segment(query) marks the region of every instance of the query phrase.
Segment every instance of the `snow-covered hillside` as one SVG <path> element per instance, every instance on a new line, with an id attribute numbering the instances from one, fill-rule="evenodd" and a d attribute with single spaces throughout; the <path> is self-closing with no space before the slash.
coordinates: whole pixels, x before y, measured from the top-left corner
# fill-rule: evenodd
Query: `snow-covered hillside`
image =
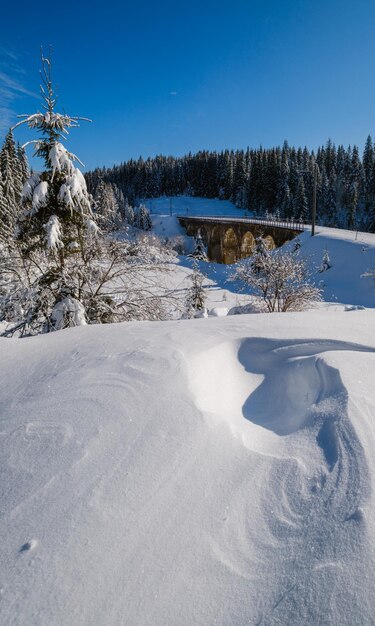
<path id="1" fill-rule="evenodd" d="M 375 280 L 361 276 L 375 264 L 375 236 L 318 227 L 315 238 L 307 232 L 300 236 L 300 253 L 307 258 L 316 279 L 324 281 L 325 303 L 315 310 L 302 313 L 258 314 L 168 322 L 132 322 L 114 325 L 86 326 L 24 339 L 0 339 L 0 472 L 1 476 L 0 623 L 9 626 L 166 626 L 232 626 L 373 625 L 375 610 L 375 492 L 375 389 L 375 309 L 375 288 Z M 207 306 L 217 315 L 250 301 L 250 295 L 236 293 L 237 285 L 227 280 L 234 267 L 200 262 L 206 272 Z M 170 287 L 180 293 L 186 290 L 192 261 L 181 255 L 169 275 Z M 163 216 L 163 207 L 152 219 L 162 235 L 173 236 L 179 233 L 175 217 Z M 332 266 L 320 274 L 318 270 L 326 249 Z"/>
<path id="2" fill-rule="evenodd" d="M 312 238 L 310 227 L 297 238 L 301 245 L 300 254 L 306 259 L 314 281 L 322 286 L 324 301 L 337 304 L 375 307 L 375 280 L 364 276 L 369 270 L 375 268 L 375 234 L 329 228 L 317 226 L 316 235 Z M 243 217 L 243 211 L 226 201 L 212 200 L 205 198 L 193 198 L 186 196 L 172 197 L 173 216 L 169 216 L 169 198 L 158 198 L 148 202 L 148 206 L 153 211 L 152 216 L 154 232 L 160 237 L 172 239 L 177 236 L 185 236 L 185 246 L 188 252 L 194 248 L 193 238 L 188 237 L 175 216 L 186 213 L 185 204 L 189 215 L 217 216 L 230 215 Z M 233 266 L 202 263 L 200 268 L 207 274 L 208 300 L 208 307 L 226 306 L 228 308 L 247 302 L 245 297 L 238 293 L 238 286 L 227 280 L 233 272 Z M 329 270 L 320 273 L 324 251 L 328 252 L 331 266 Z M 189 263 L 181 257 L 180 264 L 186 274 Z M 175 281 L 177 285 L 181 286 L 181 277 L 176 272 Z M 296 239 L 285 247 L 294 248 Z"/>
<path id="3" fill-rule="evenodd" d="M 371 307 L 375 307 L 375 280 L 364 276 L 368 271 L 375 268 L 375 234 L 327 228 L 318 226 L 314 238 L 308 230 L 299 237 L 301 244 L 301 253 L 307 260 L 316 282 L 321 281 L 324 291 L 324 299 L 328 302 L 334 302 Z M 328 252 L 331 266 L 329 270 L 320 273 L 324 251 Z"/>
<path id="4" fill-rule="evenodd" d="M 244 210 L 236 207 L 232 202 L 225 200 L 214 199 L 181 195 L 182 196 L 162 197 L 146 200 L 145 204 L 152 214 L 166 216 L 171 215 L 179 215 L 198 216 L 202 215 L 221 216 L 229 216 L 244 217 Z"/>
<path id="5" fill-rule="evenodd" d="M 373 376 L 375 369 L 374 312 L 358 310 L 343 312 L 329 310 L 298 314 L 255 315 L 186 321 L 88 326 L 22 340 L 0 339 L 1 462 L 0 622 L 5 625 L 112 625 L 150 626 L 233 625 L 372 624 L 375 611 L 374 575 L 375 505 L 374 489 L 375 399 Z"/>

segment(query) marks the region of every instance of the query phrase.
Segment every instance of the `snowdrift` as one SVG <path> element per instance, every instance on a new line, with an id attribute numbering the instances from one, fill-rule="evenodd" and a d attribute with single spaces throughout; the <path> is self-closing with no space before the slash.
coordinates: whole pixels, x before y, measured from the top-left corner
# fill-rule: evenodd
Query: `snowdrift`
<path id="1" fill-rule="evenodd" d="M 372 488 L 375 474 L 375 393 L 373 382 L 375 367 L 374 311 L 331 312 L 327 310 L 300 314 L 246 315 L 218 319 L 83 327 L 23 340 L 0 339 L 1 467 L 0 620 L 2 624 L 53 625 L 232 625 L 373 624 L 375 609 L 374 577 L 375 501 Z"/>

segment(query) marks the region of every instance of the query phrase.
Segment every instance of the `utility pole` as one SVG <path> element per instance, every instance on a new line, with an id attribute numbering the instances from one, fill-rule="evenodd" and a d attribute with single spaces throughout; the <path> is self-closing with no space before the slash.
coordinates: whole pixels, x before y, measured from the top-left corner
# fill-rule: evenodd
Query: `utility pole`
<path id="1" fill-rule="evenodd" d="M 317 171 L 318 167 L 316 161 L 314 163 L 314 180 L 313 189 L 312 210 L 312 223 L 311 236 L 315 236 L 316 211 L 317 195 Z"/>

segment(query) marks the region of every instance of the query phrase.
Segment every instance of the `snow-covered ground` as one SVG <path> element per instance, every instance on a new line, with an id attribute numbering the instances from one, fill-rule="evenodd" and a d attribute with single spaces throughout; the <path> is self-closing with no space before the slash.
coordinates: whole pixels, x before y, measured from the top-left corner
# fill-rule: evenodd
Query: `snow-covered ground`
<path id="1" fill-rule="evenodd" d="M 301 248 L 300 252 L 307 260 L 316 282 L 322 281 L 324 292 L 324 299 L 328 302 L 334 302 L 371 307 L 375 307 L 375 280 L 364 276 L 371 268 L 375 269 L 375 234 L 365 233 L 328 228 L 318 226 L 314 238 L 308 230 L 300 236 Z M 331 268 L 323 273 L 319 272 L 322 261 L 323 253 L 327 249 L 330 260 Z"/>
<path id="2" fill-rule="evenodd" d="M 372 487 L 375 475 L 375 392 L 373 382 L 375 367 L 374 311 L 321 311 L 299 314 L 247 315 L 217 319 L 83 327 L 23 340 L 0 339 L 1 465 L 0 622 L 5 625 L 175 625 L 311 624 L 372 625 L 375 608 L 374 578 L 375 498 Z"/>
<path id="3" fill-rule="evenodd" d="M 313 280 L 321 285 L 325 302 L 341 310 L 344 305 L 375 307 L 375 280 L 364 276 L 371 268 L 375 269 L 375 234 L 356 232 L 317 226 L 315 237 L 311 237 L 310 227 L 297 238 L 301 246 L 300 253 L 307 261 Z M 227 280 L 233 272 L 234 267 L 210 263 L 201 263 L 201 269 L 207 276 L 206 284 L 208 299 L 207 308 L 220 307 L 231 308 L 250 301 L 239 291 L 239 285 Z M 193 251 L 194 239 L 186 236 L 186 232 L 180 225 L 175 214 L 169 216 L 169 198 L 159 198 L 149 201 L 149 207 L 153 209 L 152 217 L 154 231 L 158 236 L 172 240 L 176 237 L 183 237 L 186 251 Z M 243 212 L 226 201 L 181 196 L 172 198 L 172 206 L 176 208 L 176 214 L 182 214 L 182 207 L 190 202 L 189 214 L 208 216 L 213 215 L 224 215 L 228 209 L 228 215 L 237 215 L 243 218 Z M 187 281 L 183 282 L 184 277 L 191 272 L 191 262 L 182 256 L 179 261 L 180 273 L 176 272 L 172 280 L 181 288 L 188 285 Z M 323 255 L 327 250 L 331 266 L 329 270 L 320 273 Z M 285 247 L 294 248 L 297 239 L 295 239 Z"/>
<path id="4" fill-rule="evenodd" d="M 25 339 L 0 339 L 0 624 L 18 626 L 192 626 L 253 626 L 373 625 L 375 612 L 375 420 L 375 280 L 360 276 L 375 264 L 375 236 L 318 228 L 315 238 L 302 234 L 300 253 L 307 257 L 317 279 L 324 281 L 326 301 L 318 309 L 302 313 L 258 314 L 163 322 L 139 322 L 102 326 L 87 326 Z M 247 294 L 238 295 L 234 284 L 227 281 L 230 266 L 205 264 L 209 308 L 219 313 L 250 300 Z M 182 256 L 168 278 L 175 289 L 186 290 L 191 263 Z M 332 267 L 320 274 L 317 269 L 327 248 Z M 158 215 L 159 227 L 172 233 L 172 220 Z"/>
<path id="5" fill-rule="evenodd" d="M 231 216 L 244 217 L 244 210 L 237 208 L 231 201 L 188 196 L 181 196 L 163 197 L 146 200 L 144 203 L 153 215 L 167 216 L 171 214 L 176 215 L 201 216 L 201 215 L 220 216 Z"/>

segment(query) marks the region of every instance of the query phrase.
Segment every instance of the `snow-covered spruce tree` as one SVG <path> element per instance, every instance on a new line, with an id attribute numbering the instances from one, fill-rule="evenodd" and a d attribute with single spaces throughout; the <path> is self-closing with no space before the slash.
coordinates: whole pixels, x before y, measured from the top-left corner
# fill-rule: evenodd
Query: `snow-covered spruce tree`
<path id="1" fill-rule="evenodd" d="M 95 220 L 102 231 L 107 232 L 113 231 L 119 228 L 121 220 L 118 201 L 116 197 L 114 188 L 112 184 L 101 180 L 96 189 L 94 198 L 95 200 Z"/>
<path id="2" fill-rule="evenodd" d="M 203 287 L 204 275 L 200 270 L 198 260 L 194 258 L 193 267 L 193 271 L 189 278 L 191 281 L 191 286 L 188 290 L 187 294 L 185 308 L 186 306 L 186 316 L 190 318 L 194 317 L 198 312 L 203 311 L 205 307 L 206 295 L 205 291 Z"/>
<path id="3" fill-rule="evenodd" d="M 297 192 L 295 202 L 295 208 L 297 215 L 297 219 L 304 222 L 308 219 L 308 204 L 306 196 L 305 189 L 304 181 L 302 176 L 300 176 L 298 184 Z"/>
<path id="4" fill-rule="evenodd" d="M 259 255 L 259 256 L 263 256 L 268 254 L 268 249 L 266 241 L 262 236 L 260 236 L 256 238 L 255 246 L 253 258 L 254 258 Z"/>
<path id="5" fill-rule="evenodd" d="M 25 150 L 22 146 L 18 144 L 17 147 L 17 154 L 19 166 L 20 173 L 22 181 L 22 187 L 28 178 L 29 178 L 30 174 L 28 161 Z"/>
<path id="6" fill-rule="evenodd" d="M 79 126 L 79 120 L 88 118 L 72 117 L 68 115 L 55 112 L 56 98 L 53 91 L 51 76 L 51 64 L 50 59 L 42 57 L 42 68 L 41 73 L 42 81 L 41 90 L 44 112 L 25 116 L 14 128 L 25 123 L 32 129 L 36 129 L 42 136 L 39 140 L 27 142 L 35 145 L 35 155 L 44 159 L 45 170 L 40 174 L 33 174 L 24 185 L 21 198 L 23 212 L 18 222 L 18 239 L 21 243 L 23 252 L 27 256 L 35 251 L 48 253 L 55 268 L 61 270 L 70 256 L 76 254 L 78 249 L 82 253 L 85 246 L 85 238 L 88 231 L 96 230 L 84 177 L 78 168 L 74 166 L 73 161 L 79 161 L 76 156 L 68 152 L 63 143 L 70 128 Z"/>
<path id="7" fill-rule="evenodd" d="M 125 202 L 123 211 L 124 221 L 126 226 L 133 226 L 135 219 L 135 213 L 133 208 L 129 203 L 128 198 L 125 198 Z"/>
<path id="8" fill-rule="evenodd" d="M 321 273 L 325 271 L 326 271 L 332 267 L 328 251 L 326 248 L 323 253 L 321 265 L 319 269 L 320 274 Z"/>
<path id="9" fill-rule="evenodd" d="M 263 301 L 268 312 L 275 312 L 298 311 L 306 309 L 316 301 L 321 300 L 321 290 L 310 282 L 308 269 L 304 260 L 292 252 L 286 252 L 280 249 L 271 252 L 265 249 L 261 252 L 256 252 L 254 256 L 240 263 L 232 276 L 232 280 L 238 280 L 251 289 L 254 294 L 260 296 Z"/>
<path id="10" fill-rule="evenodd" d="M 0 169 L 0 245 L 1 241 L 5 241 L 9 235 L 9 229 L 7 220 L 8 212 L 8 205 L 4 194 L 2 176 Z"/>
<path id="11" fill-rule="evenodd" d="M 122 190 L 118 188 L 118 186 L 114 183 L 112 183 L 112 186 L 118 209 L 118 216 L 117 220 L 124 221 L 125 206 L 126 203 L 124 195 Z"/>
<path id="12" fill-rule="evenodd" d="M 358 190 L 356 182 L 353 182 L 350 187 L 347 196 L 347 229 L 355 229 L 356 223 L 356 217 L 358 205 Z"/>
<path id="13" fill-rule="evenodd" d="M 337 221 L 337 182 L 336 173 L 333 168 L 328 183 L 328 187 L 327 194 L 325 198 L 325 204 L 324 206 L 326 218 L 328 224 L 334 226 Z"/>
<path id="14" fill-rule="evenodd" d="M 261 236 L 256 238 L 256 240 L 253 255 L 251 258 L 253 272 L 257 272 L 257 267 L 258 259 L 268 256 L 269 252 L 266 243 L 265 239 Z M 262 264 L 259 265 L 259 271 L 261 270 Z"/>
<path id="15" fill-rule="evenodd" d="M 152 222 L 149 211 L 145 205 L 141 204 L 135 213 L 134 225 L 137 229 L 148 231 L 152 229 Z"/>
<path id="16" fill-rule="evenodd" d="M 19 315 L 18 325 L 24 330 L 33 328 L 38 332 L 43 325 L 47 330 L 64 326 L 60 313 L 56 318 L 55 309 L 65 310 L 67 319 L 75 323 L 85 323 L 84 309 L 74 284 L 78 280 L 75 274 L 78 257 L 84 263 L 97 227 L 93 219 L 85 181 L 79 169 L 72 162 L 79 159 L 67 151 L 62 142 L 67 134 L 69 128 L 78 126 L 80 118 L 55 112 L 56 99 L 52 88 L 50 59 L 42 57 L 42 79 L 41 92 L 44 111 L 29 115 L 23 115 L 21 120 L 14 128 L 24 123 L 42 135 L 40 139 L 29 142 L 35 145 L 35 155 L 44 159 L 45 168 L 42 173 L 32 175 L 24 184 L 21 196 L 22 211 L 17 222 L 17 245 L 8 247 L 7 262 L 3 265 L 0 281 L 6 311 L 0 309 L 0 317 L 14 322 Z"/>
<path id="17" fill-rule="evenodd" d="M 25 181 L 25 175 L 27 171 L 27 163 L 24 156 L 17 149 L 14 139 L 12 130 L 9 130 L 5 138 L 4 144 L 0 152 L 0 180 L 2 187 L 2 194 L 3 198 L 0 208 L 0 236 L 3 240 L 13 236 L 15 227 L 20 211 L 20 201 L 23 184 Z"/>
<path id="18" fill-rule="evenodd" d="M 194 251 L 188 255 L 188 256 L 197 260 L 205 261 L 209 261 L 206 253 L 204 244 L 200 232 L 199 232 L 195 238 L 195 244 Z"/>
<path id="19" fill-rule="evenodd" d="M 160 273 L 169 269 L 165 262 L 172 255 L 156 241 L 145 238 L 134 241 L 117 242 L 101 235 L 93 218 L 85 181 L 80 171 L 73 163 L 76 158 L 66 150 L 62 142 L 69 128 L 78 126 L 80 118 L 54 112 L 56 101 L 52 88 L 50 59 L 42 58 L 42 93 L 44 112 L 24 117 L 21 123 L 27 123 L 30 128 L 38 130 L 42 136 L 35 144 L 35 154 L 44 158 L 45 169 L 42 173 L 31 176 L 24 186 L 22 194 L 23 213 L 18 224 L 18 237 L 15 245 L 0 249 L 0 320 L 10 322 L 3 335 L 22 335 L 46 332 L 80 324 L 114 322 L 135 319 L 166 319 L 171 302 L 167 292 L 162 290 Z"/>

